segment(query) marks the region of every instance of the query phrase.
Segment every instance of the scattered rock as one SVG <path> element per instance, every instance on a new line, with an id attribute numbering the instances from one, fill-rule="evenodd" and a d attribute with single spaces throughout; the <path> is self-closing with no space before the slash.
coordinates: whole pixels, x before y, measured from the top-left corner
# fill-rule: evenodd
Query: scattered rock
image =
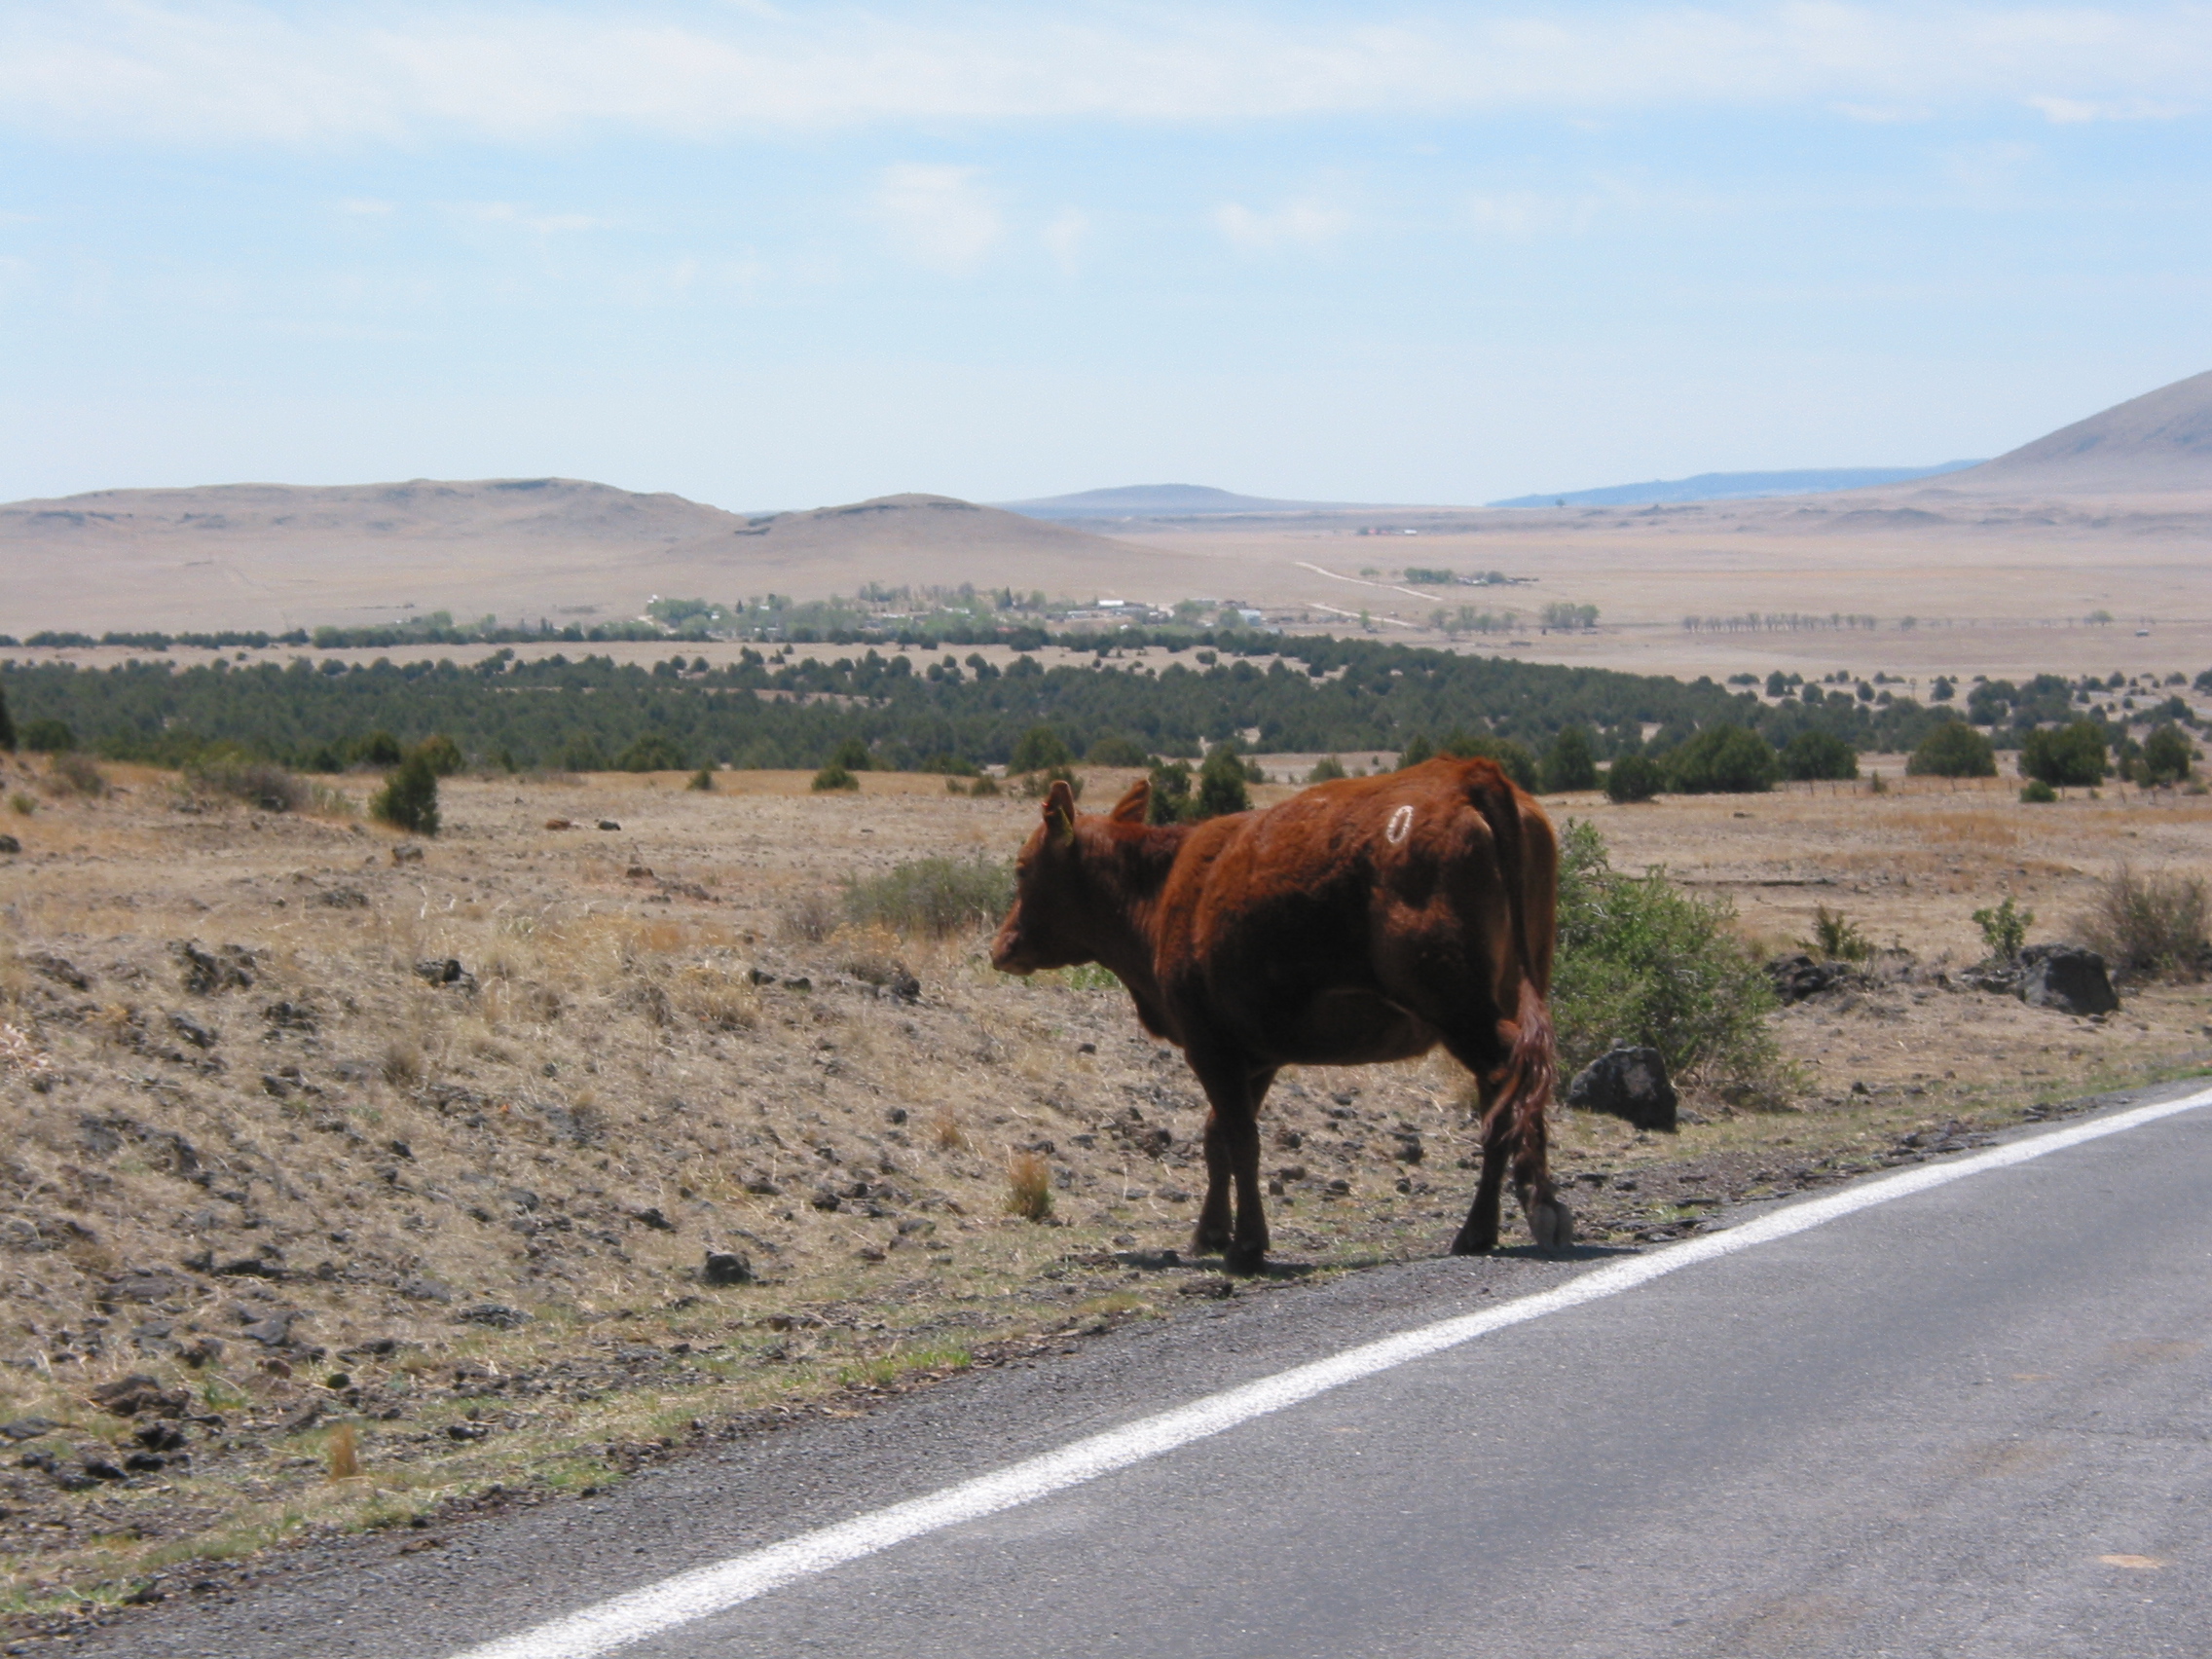
<path id="1" fill-rule="evenodd" d="M 474 1442 L 486 1439 L 490 1431 L 488 1425 L 472 1422 L 458 1422 L 447 1425 L 445 1432 L 452 1439 L 458 1442 Z"/>
<path id="2" fill-rule="evenodd" d="M 1662 1057 L 1656 1049 L 1618 1043 L 1573 1077 L 1566 1096 L 1569 1107 L 1602 1112 L 1624 1119 L 1639 1128 L 1672 1131 L 1677 1127 L 1677 1094 L 1667 1076 Z"/>
<path id="3" fill-rule="evenodd" d="M 0 1436 L 16 1443 L 37 1438 L 53 1431 L 57 1425 L 49 1419 L 37 1417 L 26 1417 L 0 1425 Z"/>
<path id="4" fill-rule="evenodd" d="M 211 1028 L 202 1025 L 184 1014 L 171 1012 L 166 1018 L 169 1027 L 180 1039 L 195 1047 L 204 1051 L 212 1048 L 220 1035 Z"/>
<path id="5" fill-rule="evenodd" d="M 95 1481 L 104 1482 L 121 1482 L 128 1478 L 126 1471 L 104 1457 L 94 1455 L 82 1458 L 81 1465 L 85 1475 Z"/>
<path id="6" fill-rule="evenodd" d="M 421 863 L 424 856 L 423 847 L 419 844 L 411 842 L 401 842 L 394 845 L 390 850 L 391 861 L 394 866 Z"/>
<path id="7" fill-rule="evenodd" d="M 608 819 L 602 819 L 597 821 L 596 828 L 603 831 L 618 831 L 622 826 L 616 821 Z"/>
<path id="8" fill-rule="evenodd" d="M 21 852 L 21 845 L 18 839 L 11 834 L 0 833 L 0 855 L 9 856 L 18 856 Z"/>
<path id="9" fill-rule="evenodd" d="M 576 828 L 572 821 L 564 817 L 554 817 L 546 819 L 543 828 L 548 830 L 563 830 Z"/>
<path id="10" fill-rule="evenodd" d="M 161 1471 L 168 1467 L 168 1460 L 161 1456 L 149 1452 L 139 1451 L 129 1455 L 124 1461 L 125 1470 L 131 1473 L 152 1473 Z"/>
<path id="11" fill-rule="evenodd" d="M 285 1415 L 278 1423 L 278 1432 L 287 1435 L 297 1434 L 313 1426 L 321 1417 L 324 1404 L 320 1398 L 310 1398 Z"/>
<path id="12" fill-rule="evenodd" d="M 729 1251 L 711 1251 L 706 1254 L 700 1276 L 704 1283 L 717 1286 L 727 1286 L 752 1282 L 754 1275 L 750 1261 L 743 1253 Z"/>
<path id="13" fill-rule="evenodd" d="M 2053 1008 L 2069 1014 L 2083 1015 L 2113 1013 L 2120 1005 L 2101 955 L 2083 947 L 2061 942 L 2028 946 L 2019 953 L 2021 976 L 2018 994 L 2029 1006 Z"/>
<path id="14" fill-rule="evenodd" d="M 1780 1001 L 1787 1006 L 1810 999 L 1853 976 L 1854 971 L 1848 964 L 1832 961 L 1818 961 L 1806 953 L 1771 960 L 1764 968 Z"/>
<path id="15" fill-rule="evenodd" d="M 246 1338 L 267 1347 L 283 1347 L 291 1343 L 291 1325 L 303 1315 L 296 1311 L 286 1310 L 269 1314 L 244 1325 L 241 1334 Z"/>
<path id="16" fill-rule="evenodd" d="M 189 994 L 207 995 L 226 989 L 248 988 L 254 983 L 254 959 L 251 952 L 236 944 L 225 944 L 212 953 L 191 940 L 172 941 L 171 950 L 178 960 L 182 986 Z"/>
<path id="17" fill-rule="evenodd" d="M 515 1329 L 528 1322 L 529 1316 L 520 1309 L 498 1303 L 484 1303 L 467 1308 L 454 1317 L 460 1321 L 504 1330 Z"/>
<path id="18" fill-rule="evenodd" d="M 320 891 L 314 895 L 311 902 L 315 904 L 335 908 L 368 908 L 370 902 L 366 895 L 357 889 L 347 887 L 338 887 Z"/>
<path id="19" fill-rule="evenodd" d="M 635 1219 L 651 1230 L 673 1233 L 677 1231 L 675 1224 L 668 1219 L 658 1206 L 650 1206 L 635 1212 Z"/>
<path id="20" fill-rule="evenodd" d="M 169 1421 L 155 1421 L 134 1431 L 132 1438 L 137 1444 L 148 1451 L 160 1453 L 174 1452 L 187 1445 L 187 1437 L 181 1428 Z"/>
<path id="21" fill-rule="evenodd" d="M 135 1373 L 90 1389 L 88 1396 L 93 1404 L 109 1414 L 121 1417 L 133 1417 L 143 1412 L 149 1416 L 179 1417 L 190 1407 L 190 1397 L 183 1392 L 166 1390 L 156 1378 Z"/>
<path id="22" fill-rule="evenodd" d="M 1178 1287 L 1178 1294 L 1212 1299 L 1227 1299 L 1236 1295 L 1236 1287 L 1234 1281 L 1224 1276 L 1209 1274 L 1192 1277 Z"/>
<path id="23" fill-rule="evenodd" d="M 191 1281 L 176 1273 L 158 1269 L 129 1271 L 107 1281 L 103 1289 L 102 1300 L 128 1302 L 142 1305 L 154 1305 L 185 1295 L 191 1288 Z"/>
<path id="24" fill-rule="evenodd" d="M 28 953 L 19 959 L 44 977 L 72 989 L 82 991 L 89 989 L 91 981 L 85 974 L 64 958 L 48 953 Z"/>
<path id="25" fill-rule="evenodd" d="M 417 976 L 432 985 L 452 985 L 470 992 L 476 989 L 477 981 L 474 976 L 466 971 L 457 958 L 418 960 L 414 965 L 414 971 Z"/>
<path id="26" fill-rule="evenodd" d="M 399 1294 L 410 1300 L 435 1303 L 441 1305 L 451 1305 L 454 1292 L 447 1286 L 435 1280 L 418 1276 L 403 1281 L 398 1288 Z"/>

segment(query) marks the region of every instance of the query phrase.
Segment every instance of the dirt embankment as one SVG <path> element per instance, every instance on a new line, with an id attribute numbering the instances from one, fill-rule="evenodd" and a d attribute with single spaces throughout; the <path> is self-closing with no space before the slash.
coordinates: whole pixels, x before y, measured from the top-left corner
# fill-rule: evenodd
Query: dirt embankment
<path id="1" fill-rule="evenodd" d="M 53 794 L 20 763 L 0 784 L 35 805 L 7 819 L 23 851 L 0 862 L 0 1098 L 13 1131 L 0 1167 L 0 1529 L 18 1628 L 56 1631 L 118 1600 L 192 1593 L 272 1544 L 417 1522 L 467 1504 L 593 1488 L 692 1441 L 807 1410 L 860 1410 L 872 1394 L 1182 1307 L 1180 1295 L 1264 1294 L 1365 1263 L 1442 1248 L 1471 1196 L 1473 1153 L 1460 1075 L 1446 1062 L 1286 1075 L 1269 1104 L 1267 1155 L 1281 1277 L 1245 1285 L 1178 1260 L 1201 1183 L 1198 1093 L 1177 1054 L 1142 1038 L 1120 991 L 1094 973 L 1012 981 L 989 972 L 974 937 L 933 944 L 869 934 L 802 938 L 838 881 L 928 853 L 1012 851 L 1035 806 L 947 795 L 940 780 L 868 776 L 859 797 L 813 797 L 797 776 L 726 774 L 712 794 L 650 777 L 448 782 L 445 836 L 413 848 L 357 822 L 193 807 L 161 773 L 115 768 L 113 795 Z M 2198 802 L 2043 808 L 1937 791 L 1609 807 L 1590 798 L 1554 803 L 1599 822 L 1624 869 L 1651 863 L 1738 901 L 1747 930 L 1779 950 L 1824 901 L 1911 959 L 1773 1016 L 1805 1084 L 1795 1110 L 1749 1117 L 1698 1098 L 1677 1138 L 1573 1113 L 1561 1121 L 1559 1163 L 1589 1236 L 1624 1241 L 1679 1235 L 1718 1201 L 1795 1189 L 1952 1147 L 2044 1100 L 2187 1064 L 2206 1047 L 2200 987 L 2144 988 L 2096 1023 L 1964 988 L 1949 969 L 1976 953 L 1969 911 L 2005 892 L 2061 918 L 2122 844 L 2148 863 L 2199 857 L 2212 818 Z M 1008 1213 L 1010 1159 L 1043 1160 L 1052 1207 L 1043 1224 Z"/>

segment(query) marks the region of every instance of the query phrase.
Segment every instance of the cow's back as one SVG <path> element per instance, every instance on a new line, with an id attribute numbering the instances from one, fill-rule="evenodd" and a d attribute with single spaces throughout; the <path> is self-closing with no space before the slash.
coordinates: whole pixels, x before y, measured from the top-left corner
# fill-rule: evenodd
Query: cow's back
<path id="1" fill-rule="evenodd" d="M 1500 847 L 1501 838 L 1521 839 L 1524 798 L 1491 761 L 1440 759 L 1378 778 L 1342 780 L 1314 787 L 1274 807 L 1201 824 L 1192 831 L 1161 897 L 1162 988 L 1193 1014 L 1228 1021 L 1250 1043 L 1280 1048 L 1322 1002 L 1341 1011 L 1346 998 L 1369 998 L 1401 1010 L 1433 1004 L 1440 990 L 1489 1003 L 1517 971 L 1513 933 L 1519 910 L 1507 883 L 1522 849 Z"/>

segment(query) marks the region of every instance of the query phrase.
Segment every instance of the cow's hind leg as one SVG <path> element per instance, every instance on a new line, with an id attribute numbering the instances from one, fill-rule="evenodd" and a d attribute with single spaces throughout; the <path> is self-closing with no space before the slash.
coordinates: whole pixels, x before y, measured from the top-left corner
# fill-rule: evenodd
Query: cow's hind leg
<path id="1" fill-rule="evenodd" d="M 1450 1248 L 1453 1255 L 1484 1254 L 1496 1247 L 1500 1227 L 1501 1196 L 1508 1158 L 1506 1147 L 1512 1128 L 1509 1112 L 1500 1109 L 1493 1088 L 1486 1085 L 1481 1088 L 1484 1108 L 1482 1161 L 1477 1192 L 1466 1220 Z"/>
<path id="2" fill-rule="evenodd" d="M 1517 1195 L 1530 1227 L 1532 1240 L 1539 1250 L 1553 1252 L 1567 1249 L 1574 1239 L 1572 1216 L 1559 1197 L 1548 1169 L 1548 1140 L 1542 1101 L 1526 1097 L 1514 1104 L 1514 1125 L 1510 1132 L 1511 1169 Z M 1486 1178 L 1490 1162 L 1486 1153 Z"/>

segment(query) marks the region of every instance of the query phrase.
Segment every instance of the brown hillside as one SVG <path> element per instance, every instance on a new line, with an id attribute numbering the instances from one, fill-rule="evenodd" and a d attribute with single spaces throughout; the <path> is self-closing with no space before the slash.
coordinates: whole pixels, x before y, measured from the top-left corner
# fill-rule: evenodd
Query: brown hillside
<path id="1" fill-rule="evenodd" d="M 2107 495 L 2212 491 L 2212 371 L 2172 384 L 2091 416 L 1975 467 L 1942 477 L 1937 488 L 1987 494 Z"/>

